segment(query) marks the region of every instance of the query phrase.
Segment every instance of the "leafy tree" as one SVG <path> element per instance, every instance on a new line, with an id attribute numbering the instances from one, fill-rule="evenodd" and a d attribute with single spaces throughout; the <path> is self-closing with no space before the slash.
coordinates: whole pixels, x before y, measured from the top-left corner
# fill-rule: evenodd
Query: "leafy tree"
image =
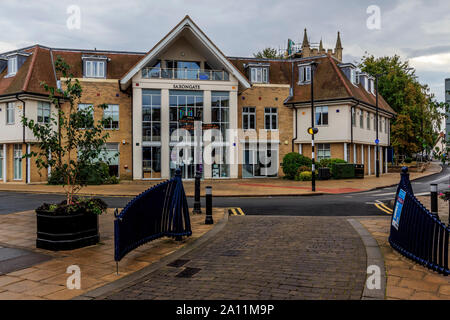
<path id="1" fill-rule="evenodd" d="M 377 74 L 386 74 L 379 78 L 378 86 L 380 94 L 398 114 L 397 118 L 393 121 L 391 129 L 391 138 L 392 144 L 397 154 L 401 154 L 409 156 L 413 153 L 424 151 L 428 153 L 434 148 L 433 144 L 441 128 L 441 123 L 444 116 L 442 103 L 436 101 L 428 86 L 420 84 L 417 80 L 414 68 L 411 68 L 408 61 L 402 61 L 400 57 L 396 55 L 376 58 L 372 55 L 367 55 L 363 57 L 359 66 L 362 71 L 374 76 Z"/>
<path id="2" fill-rule="evenodd" d="M 253 54 L 255 58 L 259 58 L 278 59 L 283 59 L 283 55 L 278 53 L 278 50 L 275 48 L 268 47 L 259 52 Z"/>
<path id="3" fill-rule="evenodd" d="M 39 152 L 29 152 L 24 156 L 28 158 L 35 157 L 35 162 L 38 169 L 48 169 L 49 167 L 58 172 L 61 178 L 67 197 L 67 204 L 72 204 L 74 195 L 88 182 L 78 179 L 87 168 L 93 165 L 103 151 L 104 146 L 109 136 L 103 129 L 110 119 L 103 119 L 94 124 L 93 108 L 81 109 L 77 107 L 82 95 L 82 87 L 80 83 L 70 72 L 70 66 L 59 57 L 55 62 L 55 68 L 65 80 L 62 88 L 51 87 L 45 82 L 40 83 L 49 94 L 49 100 L 57 109 L 57 115 L 52 114 L 49 123 L 40 124 L 23 116 L 22 123 L 31 130 L 38 142 Z M 64 102 L 67 107 L 65 112 L 59 101 Z M 102 109 L 107 108 L 106 103 L 96 107 Z"/>

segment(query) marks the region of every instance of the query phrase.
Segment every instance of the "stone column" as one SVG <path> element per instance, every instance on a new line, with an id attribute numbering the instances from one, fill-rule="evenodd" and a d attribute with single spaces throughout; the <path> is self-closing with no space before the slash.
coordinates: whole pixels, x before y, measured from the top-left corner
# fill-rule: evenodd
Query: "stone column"
<path id="1" fill-rule="evenodd" d="M 161 92 L 161 177 L 164 179 L 170 179 L 170 165 L 169 167 L 170 160 L 170 155 L 171 149 L 169 144 L 170 140 L 169 131 L 170 133 L 169 125 L 170 121 L 169 112 L 169 89 L 162 89 Z"/>
<path id="2" fill-rule="evenodd" d="M 143 178 L 142 147 L 142 89 L 138 87 L 133 87 L 133 124 L 133 137 L 132 141 L 133 159 L 133 180 L 140 180 Z"/>

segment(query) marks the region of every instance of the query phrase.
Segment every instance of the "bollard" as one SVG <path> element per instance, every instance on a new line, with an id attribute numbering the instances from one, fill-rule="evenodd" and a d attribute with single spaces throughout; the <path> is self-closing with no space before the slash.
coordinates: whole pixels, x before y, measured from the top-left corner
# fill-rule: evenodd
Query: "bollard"
<path id="1" fill-rule="evenodd" d="M 205 224 L 213 224 L 212 209 L 212 188 L 211 186 L 207 186 L 205 189 L 206 199 L 206 213 Z"/>
<path id="2" fill-rule="evenodd" d="M 200 184 L 201 174 L 200 170 L 198 170 L 196 171 L 195 180 L 195 188 L 194 203 L 194 207 L 192 213 L 195 214 L 199 214 L 203 213 L 201 211 L 200 192 Z"/>
<path id="3" fill-rule="evenodd" d="M 430 185 L 431 209 L 431 213 L 438 216 L 438 188 L 437 184 L 432 184 Z"/>

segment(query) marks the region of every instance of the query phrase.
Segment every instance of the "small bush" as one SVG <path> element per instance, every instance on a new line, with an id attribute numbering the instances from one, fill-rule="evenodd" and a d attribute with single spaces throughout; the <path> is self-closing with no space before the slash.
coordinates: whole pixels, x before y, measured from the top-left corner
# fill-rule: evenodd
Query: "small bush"
<path id="1" fill-rule="evenodd" d="M 406 157 L 404 161 L 404 162 L 408 164 L 411 163 L 412 163 L 412 158 L 408 157 Z"/>
<path id="2" fill-rule="evenodd" d="M 295 180 L 298 181 L 311 181 L 312 179 L 312 172 L 310 171 L 304 171 L 302 172 L 301 172 L 297 175 Z"/>
<path id="3" fill-rule="evenodd" d="M 92 164 L 84 166 L 79 166 L 78 182 L 88 185 L 114 184 L 119 183 L 119 179 L 114 176 L 110 176 L 109 171 L 109 167 L 106 163 L 102 162 L 97 162 Z M 50 176 L 48 180 L 48 184 L 53 185 L 59 185 L 64 184 L 63 175 L 59 169 L 55 168 L 52 171 Z"/>
<path id="4" fill-rule="evenodd" d="M 312 167 L 310 166 L 300 166 L 297 171 L 299 173 L 306 171 L 311 171 L 312 169 Z"/>
<path id="5" fill-rule="evenodd" d="M 299 167 L 303 166 L 307 166 L 311 168 L 312 160 L 298 153 L 292 152 L 287 154 L 286 154 L 283 159 L 282 168 L 285 175 L 287 179 L 295 179 L 295 177 L 298 171 Z"/>
<path id="6" fill-rule="evenodd" d="M 336 158 L 331 158 L 329 159 L 323 159 L 319 161 L 319 167 L 326 167 L 331 169 L 333 164 L 336 163 L 346 163 L 348 162 L 342 159 Z"/>

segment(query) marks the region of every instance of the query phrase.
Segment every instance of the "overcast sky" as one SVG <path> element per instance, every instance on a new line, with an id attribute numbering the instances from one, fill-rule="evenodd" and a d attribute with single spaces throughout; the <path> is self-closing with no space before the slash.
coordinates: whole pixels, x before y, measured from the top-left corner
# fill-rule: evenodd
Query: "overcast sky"
<path id="1" fill-rule="evenodd" d="M 31 0 L 0 0 L 0 52 L 14 49 L 38 43 L 44 45 L 55 47 L 136 51 L 147 51 L 188 13 L 192 18 L 227 56 L 249 56 L 265 47 L 285 47 L 288 37 L 297 42 L 303 38 L 303 29 L 307 28 L 311 42 L 319 42 L 322 37 L 325 48 L 334 48 L 337 31 L 341 32 L 345 62 L 359 62 L 365 52 L 379 56 L 397 54 L 406 59 L 416 68 L 420 83 L 427 83 L 440 101 L 444 101 L 444 78 L 450 78 L 450 2 L 446 0 L 345 0 L 337 1 L 315 0 L 311 1 L 295 0 L 193 0 L 189 1 L 173 0 L 121 0 L 73 0 L 69 1 Z M 66 26 L 69 15 L 66 10 L 73 4 L 80 8 L 80 28 L 70 29 Z M 379 29 L 373 28 L 378 23 L 373 12 L 367 13 L 368 6 L 378 5 L 380 12 Z M 371 29 L 366 25 L 369 18 Z"/>

